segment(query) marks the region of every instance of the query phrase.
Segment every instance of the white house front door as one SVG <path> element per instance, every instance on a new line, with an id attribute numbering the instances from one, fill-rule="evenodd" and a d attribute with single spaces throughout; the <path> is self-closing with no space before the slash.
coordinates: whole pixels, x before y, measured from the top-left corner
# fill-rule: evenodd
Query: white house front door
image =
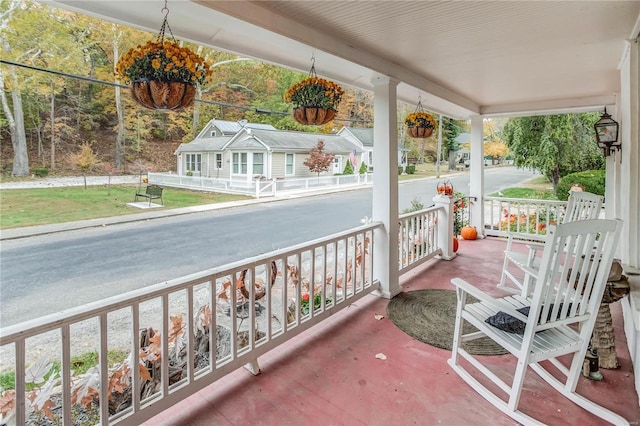
<path id="1" fill-rule="evenodd" d="M 343 169 L 342 164 L 342 156 L 338 155 L 337 154 L 334 158 L 333 163 L 333 174 L 342 173 Z"/>

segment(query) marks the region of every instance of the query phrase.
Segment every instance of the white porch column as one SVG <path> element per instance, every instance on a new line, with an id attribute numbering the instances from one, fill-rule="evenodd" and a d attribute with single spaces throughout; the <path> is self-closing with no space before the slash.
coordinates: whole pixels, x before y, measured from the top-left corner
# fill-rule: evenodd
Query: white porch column
<path id="1" fill-rule="evenodd" d="M 629 42 L 626 56 L 620 64 L 621 91 L 614 118 L 620 123 L 620 135 L 622 146 L 622 161 L 617 169 L 619 178 L 617 190 L 620 200 L 614 204 L 619 205 L 619 210 L 615 212 L 624 221 L 619 251 L 619 255 L 624 266 L 624 272 L 629 275 L 631 290 L 629 296 L 621 300 L 624 318 L 624 328 L 631 359 L 635 370 L 634 379 L 636 389 L 640 395 L 640 299 L 638 291 L 640 287 L 640 277 L 631 273 L 640 271 L 640 173 L 638 169 L 640 165 L 640 52 L 639 43 L 640 37 L 636 32 L 635 39 Z M 612 164 L 607 160 L 607 168 Z M 607 170 L 607 179 L 611 176 Z M 607 201 L 607 210 L 611 207 Z M 609 190 L 609 181 L 606 188 Z"/>
<path id="2" fill-rule="evenodd" d="M 484 238 L 485 234 L 484 229 L 484 195 L 483 191 L 484 175 L 484 155 L 483 132 L 483 117 L 479 115 L 475 115 L 471 117 L 471 135 L 470 166 L 469 170 L 470 176 L 469 188 L 461 191 L 466 193 L 471 197 L 477 198 L 470 206 L 470 225 L 476 227 L 479 238 Z"/>
<path id="3" fill-rule="evenodd" d="M 373 268 L 373 275 L 381 284 L 380 295 L 389 299 L 401 291 L 399 284 L 399 260 L 398 249 L 399 245 L 398 204 L 398 143 L 397 120 L 397 100 L 396 89 L 399 81 L 386 76 L 379 76 L 372 79 L 374 87 L 374 116 L 373 195 L 372 216 L 373 220 L 383 222 L 385 228 L 376 230 L 374 236 L 374 250 L 376 261 Z"/>
<path id="4" fill-rule="evenodd" d="M 629 43 L 628 55 L 622 63 L 621 70 L 621 90 L 619 104 L 614 118 L 620 123 L 620 135 L 622 146 L 622 159 L 620 165 L 620 179 L 618 190 L 620 195 L 619 206 L 620 218 L 624 220 L 621 243 L 621 257 L 622 263 L 636 269 L 640 269 L 640 146 L 640 55 L 638 39 Z"/>

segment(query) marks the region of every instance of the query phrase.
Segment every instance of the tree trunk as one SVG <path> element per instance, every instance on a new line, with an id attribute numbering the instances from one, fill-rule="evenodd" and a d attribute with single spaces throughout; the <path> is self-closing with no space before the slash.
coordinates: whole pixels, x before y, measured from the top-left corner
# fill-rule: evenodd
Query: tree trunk
<path id="1" fill-rule="evenodd" d="M 557 189 L 560 177 L 559 168 L 557 167 L 553 169 L 552 174 L 552 180 L 554 192 L 555 193 L 557 194 Z"/>
<path id="2" fill-rule="evenodd" d="M 50 164 L 50 168 L 55 171 L 56 165 L 56 161 L 55 138 L 55 101 L 54 84 L 52 79 L 51 84 L 51 95 L 50 114 L 51 136 L 51 143 Z"/>
<path id="3" fill-rule="evenodd" d="M 122 169 L 122 160 L 124 153 L 124 115 L 121 97 L 121 89 L 119 86 L 115 86 L 115 99 L 118 122 L 115 151 L 115 167 L 118 169 Z M 118 40 L 118 35 L 116 32 L 115 26 L 113 26 L 114 32 L 113 44 L 114 58 L 114 71 L 119 59 Z M 115 82 L 118 82 L 117 78 Z"/>
<path id="4" fill-rule="evenodd" d="M 199 102 L 194 102 L 193 109 L 192 131 L 192 135 L 195 140 L 198 133 L 200 112 L 199 109 Z M 200 85 L 196 85 L 196 94 L 195 99 L 197 100 L 201 99 L 202 95 L 202 90 Z"/>
<path id="5" fill-rule="evenodd" d="M 450 149 L 448 152 L 448 159 L 449 167 L 449 171 L 455 170 L 456 167 L 455 162 L 455 151 Z"/>
<path id="6" fill-rule="evenodd" d="M 10 67 L 9 73 L 12 81 L 12 91 L 11 91 L 13 106 L 13 115 L 10 121 L 10 127 L 12 138 L 12 143 L 14 151 L 14 158 L 13 163 L 12 176 L 17 177 L 29 176 L 29 164 L 26 140 L 26 135 L 24 125 L 24 119 L 21 92 L 15 68 Z M 5 111 L 8 119 L 10 112 Z"/>

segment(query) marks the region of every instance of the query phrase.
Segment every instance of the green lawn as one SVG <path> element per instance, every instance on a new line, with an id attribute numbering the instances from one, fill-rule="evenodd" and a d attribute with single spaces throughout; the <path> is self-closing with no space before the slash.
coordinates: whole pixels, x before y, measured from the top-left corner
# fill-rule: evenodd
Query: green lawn
<path id="1" fill-rule="evenodd" d="M 138 213 L 144 212 L 138 208 L 126 206 L 133 201 L 137 186 L 131 185 L 97 185 L 98 186 L 78 187 L 23 189 L 7 189 L 0 191 L 0 229 L 7 229 L 28 226 L 49 224 Z M 170 209 L 198 205 L 249 199 L 251 197 L 194 191 L 172 188 L 165 188 L 163 194 L 164 207 L 160 209 Z"/>
<path id="2" fill-rule="evenodd" d="M 553 187 L 546 177 L 541 176 L 527 182 L 520 187 L 514 187 L 505 189 L 501 191 L 502 195 L 496 192 L 496 193 L 489 194 L 489 196 L 496 197 L 517 198 L 528 199 L 553 200 L 558 200 L 553 190 Z"/>
<path id="3" fill-rule="evenodd" d="M 86 187 L 43 188 L 31 189 L 7 189 L 0 191 L 0 229 L 6 229 L 29 226 L 50 224 L 138 213 L 144 211 L 126 205 L 133 201 L 137 185 L 98 185 Z M 170 209 L 197 205 L 219 203 L 252 198 L 244 196 L 194 191 L 174 188 L 165 188 L 163 193 L 164 209 Z M 502 191 L 504 197 L 515 198 L 556 199 L 547 180 L 543 177 L 532 180 L 519 188 L 510 188 Z M 400 181 L 435 176 L 435 164 L 421 164 L 416 166 L 416 174 L 399 176 Z M 441 168 L 441 174 L 449 174 L 448 167 L 444 164 Z M 496 192 L 490 196 L 499 196 Z"/>

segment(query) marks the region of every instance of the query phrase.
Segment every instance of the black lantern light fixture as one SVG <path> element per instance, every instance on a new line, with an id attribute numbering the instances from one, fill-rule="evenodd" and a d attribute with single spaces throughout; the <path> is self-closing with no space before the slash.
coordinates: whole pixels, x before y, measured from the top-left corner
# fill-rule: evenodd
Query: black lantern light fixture
<path id="1" fill-rule="evenodd" d="M 594 125 L 598 145 L 602 148 L 605 156 L 609 156 L 612 150 L 621 150 L 621 142 L 618 142 L 618 136 L 619 124 L 614 120 L 611 117 L 606 111 L 606 106 L 603 114 L 602 114 L 600 119 Z"/>

